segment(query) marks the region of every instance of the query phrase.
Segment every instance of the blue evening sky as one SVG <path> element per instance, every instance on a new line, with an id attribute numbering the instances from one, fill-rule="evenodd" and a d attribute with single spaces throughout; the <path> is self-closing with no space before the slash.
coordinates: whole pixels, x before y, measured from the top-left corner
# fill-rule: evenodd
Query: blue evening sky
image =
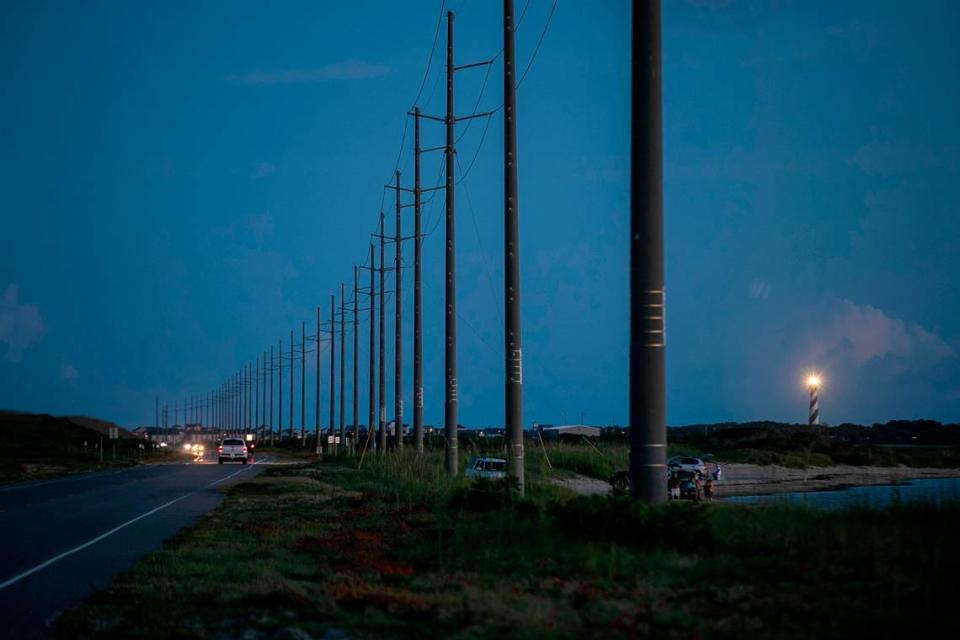
<path id="1" fill-rule="evenodd" d="M 314 315 L 363 260 L 401 143 L 405 116 L 424 77 L 440 1 L 274 2 L 54 2 L 5 0 L 0 7 L 0 406 L 31 411 L 90 414 L 130 426 L 153 423 L 154 396 L 171 401 L 208 390 Z M 829 423 L 923 417 L 960 422 L 960 209 L 959 3 L 952 2 L 672 0 L 663 9 L 665 200 L 668 310 L 668 416 L 670 424 L 757 419 L 804 421 L 807 401 L 801 378 L 810 369 L 823 371 L 822 416 Z M 518 94 L 525 422 L 627 422 L 627 271 L 629 112 L 629 2 L 560 0 L 539 52 Z M 457 188 L 460 416 L 466 425 L 502 424 L 502 121 L 498 113 L 484 135 L 484 120 L 460 126 L 459 161 L 466 176 Z M 436 425 L 443 416 L 443 224 L 424 240 L 425 418 Z M 457 64 L 487 59 L 501 48 L 500 2 L 449 0 L 456 17 Z M 503 98 L 499 59 L 478 101 L 484 69 L 457 73 L 457 113 L 496 108 Z M 552 0 L 532 0 L 517 34 L 519 67 L 529 62 L 551 8 Z M 419 105 L 428 113 L 443 113 L 443 30 Z M 405 279 L 405 363 L 412 362 L 412 279 Z M 444 211 L 440 194 L 423 211 L 428 232 Z M 442 157 L 424 157 L 424 182 L 435 184 Z M 442 125 L 424 123 L 424 146 L 441 144 Z M 409 134 L 400 159 L 404 182 L 412 178 Z M 362 319 L 361 377 L 366 377 L 366 318 Z M 409 368 L 404 377 L 408 420 L 411 403 Z"/>

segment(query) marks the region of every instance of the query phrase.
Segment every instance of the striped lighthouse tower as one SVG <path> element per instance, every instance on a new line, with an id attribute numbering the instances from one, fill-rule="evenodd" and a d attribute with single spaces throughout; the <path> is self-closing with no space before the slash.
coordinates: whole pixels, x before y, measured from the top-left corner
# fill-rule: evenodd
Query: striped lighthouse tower
<path id="1" fill-rule="evenodd" d="M 810 394 L 809 407 L 809 416 L 808 425 L 819 425 L 820 421 L 818 397 L 818 391 L 820 384 L 819 376 L 813 375 L 808 378 L 808 385 Z"/>

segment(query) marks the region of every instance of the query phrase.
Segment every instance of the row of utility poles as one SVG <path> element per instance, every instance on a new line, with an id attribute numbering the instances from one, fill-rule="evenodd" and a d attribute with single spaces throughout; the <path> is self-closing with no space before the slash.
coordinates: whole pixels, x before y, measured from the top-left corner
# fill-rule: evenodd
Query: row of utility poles
<path id="1" fill-rule="evenodd" d="M 399 170 L 385 188 L 395 193 L 394 232 L 388 236 L 382 211 L 373 238 L 379 241 L 379 262 L 374 242 L 370 244 L 366 264 L 354 266 L 353 296 L 348 302 L 342 282 L 339 306 L 331 295 L 329 321 L 323 323 L 317 306 L 315 335 L 308 335 L 302 322 L 299 345 L 292 330 L 286 352 L 280 339 L 276 358 L 272 347 L 207 394 L 184 401 L 184 415 L 202 422 L 205 409 L 207 424 L 229 432 L 253 433 L 272 444 L 283 435 L 283 374 L 288 371 L 287 439 L 306 445 L 306 355 L 315 354 L 315 433 L 317 454 L 322 448 L 321 401 L 321 353 L 324 342 L 329 350 L 329 402 L 328 443 L 338 452 L 346 445 L 387 452 L 386 394 L 385 293 L 392 293 L 394 305 L 394 438 L 389 447 L 399 451 L 403 446 L 402 329 L 403 241 L 414 240 L 413 413 L 413 446 L 418 453 L 424 448 L 423 406 L 421 261 L 422 257 L 421 206 L 424 192 L 445 191 L 445 359 L 444 426 L 447 472 L 458 474 L 458 422 L 455 197 L 456 124 L 473 118 L 492 117 L 496 111 L 456 116 L 454 109 L 455 73 L 492 64 L 496 58 L 457 66 L 454 56 L 454 13 L 447 11 L 445 116 L 425 115 L 416 105 L 407 115 L 413 119 L 414 187 L 403 187 Z M 631 472 L 635 497 L 652 503 L 665 500 L 664 301 L 663 283 L 660 58 L 660 0 L 634 0 L 633 13 L 630 374 Z M 504 0 L 503 32 L 504 216 L 504 336 L 505 424 L 509 449 L 508 472 L 524 487 L 523 382 L 520 301 L 515 40 L 513 0 Z M 359 313 L 367 312 L 369 327 L 368 400 L 367 439 L 360 443 L 358 354 Z M 432 188 L 421 187 L 420 155 L 439 150 L 445 154 L 445 183 Z M 351 434 L 345 432 L 345 346 L 349 312 L 352 329 L 353 420 Z M 445 145 L 428 148 L 421 147 L 421 124 L 425 120 L 445 124 Z M 294 368 L 300 362 L 300 407 L 299 434 L 294 431 Z M 340 352 L 339 381 L 339 429 L 335 432 L 336 378 L 335 354 L 338 332 Z M 414 233 L 406 238 L 402 233 L 402 209 L 413 206 Z M 393 267 L 386 266 L 386 243 L 394 244 Z M 359 287 L 359 271 L 369 271 L 369 286 Z M 394 271 L 394 291 L 386 291 L 386 273 Z M 412 194 L 413 203 L 403 204 L 403 193 Z M 165 404 L 161 423 L 166 426 L 169 412 Z M 274 412 L 274 389 L 278 395 L 278 410 Z M 360 296 L 366 294 L 366 307 L 360 308 Z"/>
<path id="2" fill-rule="evenodd" d="M 444 432 L 447 450 L 446 465 L 449 474 L 458 473 L 458 419 L 455 212 L 456 123 L 491 116 L 494 112 L 456 116 L 454 109 L 455 73 L 492 64 L 494 59 L 457 66 L 454 56 L 454 13 L 447 11 L 446 82 L 446 113 L 442 117 L 422 113 L 417 105 L 407 114 L 414 119 L 414 175 L 412 188 L 403 187 L 399 170 L 386 188 L 395 192 L 394 233 L 388 236 L 383 212 L 374 238 L 379 240 L 379 264 L 372 244 L 367 265 L 354 267 L 354 294 L 348 305 L 353 314 L 353 446 L 358 444 L 358 321 L 360 289 L 357 274 L 358 269 L 370 270 L 367 311 L 370 325 L 369 404 L 368 434 L 378 434 L 371 447 L 379 451 L 387 450 L 385 313 L 386 273 L 393 270 L 394 333 L 393 448 L 403 449 L 403 261 L 402 244 L 409 239 L 414 241 L 413 447 L 419 452 L 424 448 L 422 329 L 422 195 L 433 190 L 445 191 L 445 355 Z M 209 425 L 236 432 L 256 431 L 272 442 L 283 433 L 282 378 L 285 367 L 289 377 L 288 439 L 294 439 L 294 369 L 298 354 L 300 362 L 300 441 L 305 444 L 305 354 L 316 352 L 315 432 L 318 451 L 321 445 L 320 404 L 320 342 L 329 342 L 330 415 L 328 434 L 334 434 L 335 379 L 335 349 L 337 328 L 340 334 L 340 362 L 339 433 L 335 441 L 345 444 L 345 338 L 347 306 L 342 283 L 339 318 L 331 298 L 331 317 L 324 330 L 318 307 L 316 335 L 308 336 L 303 325 L 298 346 L 292 331 L 286 353 L 281 340 L 277 359 L 264 353 L 262 364 L 259 358 L 232 376 L 197 404 L 210 409 Z M 513 1 L 504 0 L 504 159 L 505 325 L 505 420 L 510 446 L 510 471 L 523 485 L 522 360 L 520 321 L 519 258 L 516 130 L 516 85 Z M 421 187 L 421 154 L 441 150 L 445 155 L 445 185 L 428 188 Z M 445 124 L 445 145 L 425 149 L 421 145 L 421 123 L 424 119 Z M 402 209 L 413 206 L 414 234 L 406 237 L 402 233 Z M 261 374 L 271 398 L 264 398 L 262 412 L 259 405 L 251 407 L 251 396 L 259 398 Z M 280 381 L 278 389 L 281 407 L 273 414 L 274 372 Z M 392 241 L 394 246 L 393 267 L 386 266 L 385 246 Z M 377 420 L 373 421 L 374 384 L 379 400 Z M 378 364 L 374 363 L 375 333 L 379 335 Z M 402 202 L 402 193 L 412 194 L 413 203 Z M 379 331 L 373 325 L 378 313 Z"/>

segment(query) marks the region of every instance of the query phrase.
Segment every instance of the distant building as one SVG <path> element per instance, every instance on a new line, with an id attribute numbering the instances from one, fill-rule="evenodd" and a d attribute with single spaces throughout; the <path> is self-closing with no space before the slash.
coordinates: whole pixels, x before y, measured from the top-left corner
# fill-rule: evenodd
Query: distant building
<path id="1" fill-rule="evenodd" d="M 172 427 L 168 428 L 162 427 L 138 427 L 132 431 L 132 434 L 143 439 L 158 443 L 165 443 L 169 446 L 174 446 L 179 444 L 183 438 L 182 430 L 178 427 Z"/>
<path id="2" fill-rule="evenodd" d="M 188 424 L 184 427 L 183 434 L 183 441 L 190 443 L 214 443 L 219 442 L 222 438 L 222 434 L 221 430 L 212 428 L 206 428 L 199 424 Z M 239 434 L 238 437 L 244 437 L 244 434 Z M 248 440 L 253 438 L 244 438 Z"/>
<path id="3" fill-rule="evenodd" d="M 590 438 L 599 437 L 603 430 L 599 427 L 583 425 L 558 425 L 556 426 L 545 426 L 540 428 L 542 436 L 545 440 L 552 439 L 558 439 L 564 436 L 570 436 L 577 437 L 582 436 Z"/>

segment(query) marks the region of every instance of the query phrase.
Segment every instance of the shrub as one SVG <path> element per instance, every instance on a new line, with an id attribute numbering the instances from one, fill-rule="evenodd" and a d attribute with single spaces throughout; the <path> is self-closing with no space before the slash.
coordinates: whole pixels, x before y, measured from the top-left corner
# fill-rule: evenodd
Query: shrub
<path id="1" fill-rule="evenodd" d="M 703 505 L 681 502 L 657 506 L 638 504 L 623 495 L 608 496 L 582 496 L 562 502 L 553 503 L 549 511 L 563 530 L 570 533 L 587 536 L 596 539 L 617 541 L 628 544 L 655 545 L 685 549 L 693 549 L 712 544 L 714 536 L 710 513 Z"/>
<path id="2" fill-rule="evenodd" d="M 454 507 L 472 512 L 486 512 L 504 508 L 513 504 L 519 491 L 519 485 L 516 479 L 511 477 L 493 480 L 483 478 L 479 478 L 467 486 L 460 486 L 453 493 L 450 504 Z"/>

